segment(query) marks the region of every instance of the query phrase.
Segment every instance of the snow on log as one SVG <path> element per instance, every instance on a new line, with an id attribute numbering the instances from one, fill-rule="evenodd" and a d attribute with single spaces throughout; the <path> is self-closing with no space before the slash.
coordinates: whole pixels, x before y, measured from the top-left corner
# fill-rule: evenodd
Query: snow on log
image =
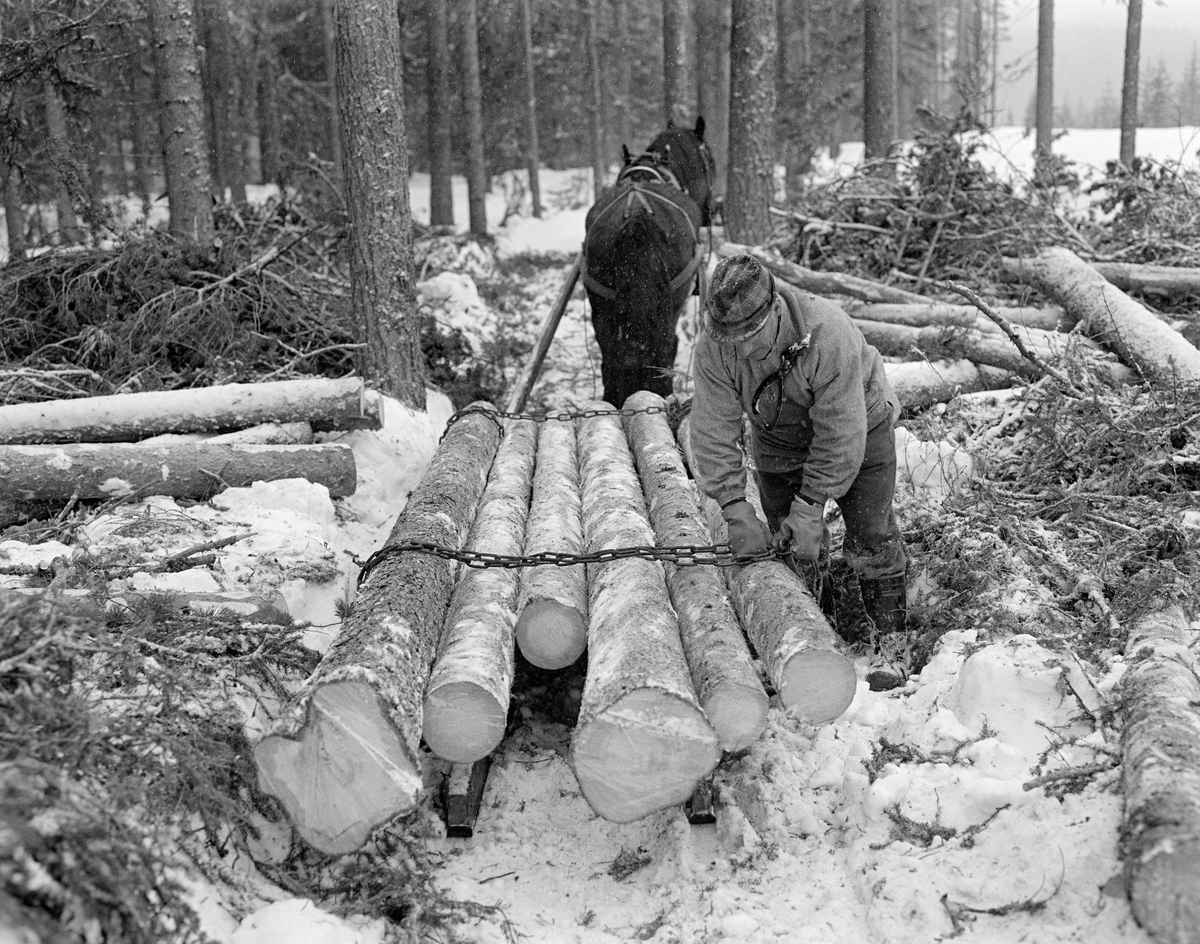
<path id="1" fill-rule="evenodd" d="M 587 647 L 587 588 L 583 566 L 561 567 L 549 564 L 520 570 L 516 643 L 523 656 L 532 664 L 542 669 L 561 669 L 575 662 Z M 578 555 L 583 551 L 583 531 L 575 421 L 551 418 L 541 424 L 524 551 L 526 555 L 548 552 Z"/>
<path id="2" fill-rule="evenodd" d="M 1070 250 L 1054 246 L 1030 258 L 1002 259 L 1005 270 L 1019 276 L 1062 304 L 1069 314 L 1083 324 L 1087 333 L 1116 352 L 1123 361 L 1157 383 L 1200 382 L 1200 351 L 1179 333 L 1107 280 Z"/>
<path id="3" fill-rule="evenodd" d="M 147 445 L 140 443 L 101 443 L 0 446 L 0 498 L 15 501 L 65 501 L 75 495 L 82 500 L 152 495 L 205 498 L 229 486 L 245 486 L 257 481 L 303 478 L 327 487 L 332 497 L 352 495 L 356 487 L 356 468 L 352 448 L 343 444 L 297 445 L 214 444 L 198 442 L 169 445 Z"/>
<path id="4" fill-rule="evenodd" d="M 677 614 L 684 650 L 700 703 L 720 739 L 722 750 L 732 751 L 747 747 L 761 736 L 767 724 L 768 700 L 728 596 L 724 577 L 716 565 L 679 565 L 664 563 L 671 601 Z M 675 439 L 664 414 L 642 413 L 623 417 L 659 546 L 708 545 L 713 543 L 708 527 L 700 515 L 696 494 L 686 472 Z M 663 408 L 663 397 L 641 390 L 626 400 L 625 409 Z"/>
<path id="5" fill-rule="evenodd" d="M 359 848 L 374 828 L 415 808 L 422 783 L 419 749 L 423 695 L 451 593 L 454 564 L 420 552 L 404 552 L 380 558 L 363 583 L 347 619 L 317 669 L 254 752 L 261 788 L 281 801 L 298 835 L 308 844 L 327 854 L 343 854 Z M 500 436 L 499 425 L 487 415 L 468 412 L 449 428 L 419 483 L 410 496 L 384 546 L 420 541 L 460 549 L 484 488 Z"/>
<path id="6" fill-rule="evenodd" d="M 1200 294 L 1200 267 L 1178 267 L 1094 261 L 1087 263 L 1108 281 L 1123 291 L 1146 295 L 1169 296 Z"/>
<path id="7" fill-rule="evenodd" d="M 785 710 L 791 715 L 813 724 L 828 722 L 840 716 L 850 705 L 858 683 L 853 665 L 839 650 L 839 639 L 801 578 L 779 559 L 725 568 L 725 575 L 734 607 L 753 649 L 760 658 Z M 727 542 L 727 529 L 716 502 L 706 497 L 702 503 L 712 536 L 717 543 Z M 747 469 L 747 498 L 764 521 L 752 472 Z M 679 443 L 686 456 L 690 454 L 690 416 L 679 425 Z"/>
<path id="8" fill-rule="evenodd" d="M 1122 736 L 1125 807 L 1122 846 L 1127 888 L 1135 918 L 1157 940 L 1174 944 L 1200 943 L 1200 693 L 1192 652 L 1196 634 L 1189 629 L 1189 619 L 1182 607 L 1170 604 L 1131 626 L 1125 657 L 1128 668 L 1121 681 L 1125 725 Z"/>
<path id="9" fill-rule="evenodd" d="M 917 361 L 898 363 L 885 363 L 885 372 L 893 391 L 904 409 L 922 409 L 938 402 L 946 402 L 963 393 L 1008 388 L 1014 379 L 1013 373 L 997 368 L 978 365 L 966 359 L 959 360 Z"/>
<path id="10" fill-rule="evenodd" d="M 502 740 L 506 725 L 514 666 L 514 629 L 517 575 L 511 568 L 464 568 L 451 599 L 435 661 L 425 692 L 422 729 L 425 742 L 436 755 L 456 763 L 470 763 L 489 755 Z M 520 555 L 523 547 L 537 441 L 537 425 L 525 419 L 511 424 L 500 443 L 467 543 L 470 550 L 507 555 Z"/>
<path id="11" fill-rule="evenodd" d="M 742 253 L 753 255 L 777 277 L 803 290 L 821 295 L 844 295 L 872 303 L 928 304 L 928 299 L 920 295 L 869 280 L 834 272 L 812 270 L 781 258 L 758 247 L 727 242 L 718 247 L 718 255 L 724 257 Z"/>
<path id="12" fill-rule="evenodd" d="M 21 444 L 64 442 L 132 442 L 163 433 L 225 432 L 267 423 L 307 422 L 317 431 L 382 428 L 382 398 L 366 390 L 360 378 L 339 379 L 312 378 L 306 379 L 115 395 L 0 406 L 0 443 Z"/>
<path id="13" fill-rule="evenodd" d="M 847 313 L 857 319 L 914 327 L 924 327 L 930 325 L 950 325 L 987 330 L 993 325 L 975 306 L 934 302 L 926 302 L 921 304 L 859 304 L 846 307 Z M 1074 324 L 1062 309 L 1054 308 L 996 307 L 996 311 L 1012 324 L 1051 331 L 1068 330 Z"/>
<path id="14" fill-rule="evenodd" d="M 638 557 L 587 565 L 590 611 L 588 672 L 571 748 L 571 763 L 586 800 L 601 817 L 612 822 L 629 822 L 688 799 L 698 782 L 715 768 L 720 756 L 718 738 L 698 704 L 681 643 L 676 617 L 668 601 L 662 563 Z M 579 445 L 586 551 L 655 544 L 620 418 L 613 415 L 601 415 L 579 421 Z M 591 403 L 587 409 L 613 409 L 606 403 Z"/>

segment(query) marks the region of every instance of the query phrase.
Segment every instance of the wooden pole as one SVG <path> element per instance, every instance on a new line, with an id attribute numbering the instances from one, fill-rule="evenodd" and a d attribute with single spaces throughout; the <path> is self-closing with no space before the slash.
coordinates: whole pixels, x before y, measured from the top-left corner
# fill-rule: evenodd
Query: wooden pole
<path id="1" fill-rule="evenodd" d="M 518 412 L 522 410 L 533 387 L 562 316 L 580 275 L 581 270 L 582 254 L 578 254 L 567 273 L 564 283 L 543 325 L 538 341 L 522 374 L 505 405 L 508 412 Z"/>

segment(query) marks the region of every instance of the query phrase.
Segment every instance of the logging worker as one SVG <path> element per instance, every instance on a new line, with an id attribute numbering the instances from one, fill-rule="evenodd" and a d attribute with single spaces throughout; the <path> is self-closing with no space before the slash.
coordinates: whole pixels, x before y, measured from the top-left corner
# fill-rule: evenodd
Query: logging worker
<path id="1" fill-rule="evenodd" d="M 838 305 L 778 282 L 754 256 L 742 253 L 722 260 L 715 269 L 705 301 L 702 333 L 695 350 L 691 440 L 700 488 L 720 505 L 735 554 L 757 553 L 770 547 L 790 551 L 795 561 L 816 562 L 829 541 L 823 513 L 828 499 L 836 501 L 845 523 L 843 558 L 859 578 L 865 612 L 871 625 L 872 661 L 867 677 L 873 691 L 895 688 L 908 677 L 910 648 L 906 628 L 906 557 L 893 508 L 896 468 L 893 425 L 899 408 L 884 373 L 882 358 Z M 746 499 L 746 477 L 741 449 L 743 413 L 749 418 L 749 440 L 766 525 Z"/>

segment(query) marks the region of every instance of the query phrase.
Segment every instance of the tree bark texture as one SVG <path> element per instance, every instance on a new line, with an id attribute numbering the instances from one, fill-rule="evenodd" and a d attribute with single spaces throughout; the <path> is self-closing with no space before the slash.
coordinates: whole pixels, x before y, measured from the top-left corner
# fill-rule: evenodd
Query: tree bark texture
<path id="1" fill-rule="evenodd" d="M 845 295 L 870 303 L 917 304 L 927 305 L 930 301 L 923 296 L 868 280 L 833 272 L 816 271 L 778 257 L 775 253 L 762 250 L 756 246 L 740 244 L 736 242 L 725 242 L 718 249 L 718 256 L 725 257 L 744 252 L 755 256 L 778 277 L 802 289 L 821 295 Z"/>
<path id="2" fill-rule="evenodd" d="M 937 325 L 971 327 L 989 331 L 995 325 L 974 306 L 925 301 L 921 303 L 900 304 L 890 303 L 872 303 L 844 306 L 852 317 L 870 321 L 918 327 Z M 1052 331 L 1068 331 L 1074 324 L 1061 308 L 999 307 L 993 306 L 994 310 L 1013 325 Z"/>
<path id="3" fill-rule="evenodd" d="M 1125 721 L 1122 736 L 1125 807 L 1121 843 L 1127 889 L 1135 918 L 1156 940 L 1168 944 L 1197 944 L 1200 940 L 1200 776 L 1200 688 L 1193 652 L 1196 634 L 1189 629 L 1189 617 L 1182 607 L 1171 603 L 1137 622 L 1131 629 L 1125 652 L 1128 669 L 1121 682 Z"/>
<path id="4" fill-rule="evenodd" d="M 301 380 L 221 385 L 207 388 L 127 394 L 0 406 L 0 444 L 26 444 L 56 442 L 103 442 L 134 441 L 165 433 L 225 432 L 265 423 L 308 422 L 317 432 L 382 428 L 382 399 L 368 395 L 359 378 L 332 380 L 313 378 Z"/>
<path id="5" fill-rule="evenodd" d="M 281 446 L 275 445 L 186 443 L 174 445 L 149 445 L 137 443 L 77 444 L 0 446 L 0 496 L 17 501 L 90 500 L 152 495 L 206 498 L 227 487 L 247 486 L 254 482 L 301 478 L 326 486 L 333 498 L 353 494 L 356 487 L 356 469 L 352 448 L 339 444 Z"/>
<path id="6" fill-rule="evenodd" d="M 774 188 L 774 113 L 776 105 L 775 74 L 775 0 L 733 0 L 730 49 L 731 71 L 728 190 L 725 208 L 726 231 L 732 240 L 755 245 L 763 244 L 771 234 L 772 227 L 769 210 Z"/>
<path id="7" fill-rule="evenodd" d="M 631 125 L 631 85 L 632 63 L 634 56 L 631 46 L 629 24 L 631 0 L 613 0 L 613 16 L 615 24 L 614 42 L 615 46 L 613 58 L 615 63 L 611 73 L 615 76 L 614 100 L 613 105 L 617 121 L 616 130 L 619 141 L 623 145 L 633 149 Z"/>
<path id="8" fill-rule="evenodd" d="M 703 66 L 697 68 L 699 114 L 704 116 L 706 121 L 705 138 L 712 154 L 715 166 L 715 175 L 712 187 L 714 196 L 723 201 L 727 192 L 729 132 L 731 4 L 730 0 L 696 0 L 699 17 L 698 60 Z"/>
<path id="9" fill-rule="evenodd" d="M 1015 379 L 1013 374 L 1002 369 L 978 365 L 966 359 L 934 361 L 915 361 L 885 364 L 885 371 L 890 385 L 904 410 L 919 410 L 939 402 L 947 402 L 962 393 L 1009 388 Z"/>
<path id="10" fill-rule="evenodd" d="M 450 561 L 414 551 L 382 558 L 360 588 L 350 614 L 317 669 L 254 751 L 261 788 L 280 800 L 301 839 L 326 854 L 343 854 L 359 848 L 374 828 L 416 807 L 422 784 L 419 750 L 424 692 L 452 590 L 454 567 Z M 468 413 L 451 426 L 396 522 L 385 546 L 421 540 L 456 549 L 462 546 L 484 489 L 500 436 L 499 427 L 488 415 Z"/>
<path id="11" fill-rule="evenodd" d="M 170 209 L 169 233 L 177 238 L 204 247 L 211 246 L 214 236 L 208 143 L 203 113 L 204 102 L 196 49 L 196 28 L 191 0 L 147 0 L 154 42 L 163 143 L 164 166 Z"/>
<path id="12" fill-rule="evenodd" d="M 1051 156 L 1053 136 L 1054 102 L 1053 70 L 1054 66 L 1054 0 L 1038 0 L 1038 30 L 1035 113 L 1036 134 L 1035 139 L 1036 162 L 1035 179 L 1039 177 L 1039 170 L 1044 174 L 1044 166 Z"/>
<path id="13" fill-rule="evenodd" d="M 605 157 L 604 112 L 598 19 L 598 0 L 583 0 L 585 42 L 587 55 L 589 88 L 588 101 L 589 123 L 589 145 L 593 175 L 593 199 L 597 200 L 606 183 L 607 163 Z"/>
<path id="14" fill-rule="evenodd" d="M 47 136 L 59 162 L 63 165 L 74 154 L 66 118 L 65 107 L 60 90 L 49 78 L 43 83 L 44 107 Z M 70 188 L 57 165 L 54 169 L 55 189 L 55 204 L 57 216 L 57 245 L 74 245 L 81 241 L 81 234 Z"/>
<path id="15" fill-rule="evenodd" d="M 536 667 L 558 670 L 574 663 L 586 650 L 588 621 L 587 586 L 583 567 L 543 565 L 520 570 L 516 639 L 522 655 Z M 537 458 L 523 552 L 526 556 L 543 552 L 580 555 L 584 548 L 576 422 L 550 418 L 542 424 L 538 436 Z"/>
<path id="16" fill-rule="evenodd" d="M 1138 99 L 1142 8 L 1142 0 L 1128 0 L 1128 4 L 1123 69 L 1120 123 L 1119 159 L 1126 169 L 1131 169 L 1135 155 L 1138 114 Z"/>
<path id="17" fill-rule="evenodd" d="M 331 160 L 334 166 L 334 179 L 345 180 L 345 164 L 341 125 L 339 119 L 337 100 L 338 79 L 337 36 L 334 5 L 336 0 L 319 0 L 321 8 L 324 45 L 324 64 L 330 107 L 327 114 L 328 121 L 327 125 Z"/>
<path id="18" fill-rule="evenodd" d="M 453 161 L 451 127 L 452 111 L 450 81 L 448 0 L 429 0 L 427 7 L 429 46 L 428 51 L 429 100 L 428 104 L 431 222 L 432 226 L 454 226 L 452 184 Z"/>
<path id="19" fill-rule="evenodd" d="M 483 137 L 482 93 L 478 45 L 477 0 L 461 0 L 460 12 L 462 36 L 461 59 L 467 144 L 468 215 L 470 232 L 478 238 L 487 235 L 485 195 L 488 189 Z"/>
<path id="20" fill-rule="evenodd" d="M 423 739 L 435 754 L 454 763 L 470 763 L 487 756 L 498 746 L 505 732 L 514 668 L 514 626 L 516 618 L 517 572 L 509 568 L 463 568 L 451 600 L 434 665 L 425 692 L 423 711 Z M 470 550 L 507 555 L 520 555 L 524 544 L 538 436 L 536 423 L 521 419 L 511 424 L 500 442 L 468 541 Z"/>
<path id="21" fill-rule="evenodd" d="M 396 79 L 400 65 L 399 23 L 394 5 L 386 0 L 335 0 L 337 33 L 337 98 L 342 127 L 348 204 L 350 213 L 351 301 L 361 340 L 366 343 L 367 374 L 403 403 L 419 411 L 425 408 L 425 368 L 420 346 L 415 293 L 403 91 Z"/>
<path id="22" fill-rule="evenodd" d="M 682 642 L 699 702 L 719 737 L 722 751 L 735 751 L 749 746 L 761 737 L 768 719 L 768 700 L 729 598 L 722 573 L 715 565 L 679 565 L 664 563 L 670 598 L 678 618 Z M 688 477 L 673 434 L 663 413 L 641 413 L 623 418 L 642 484 L 643 493 L 659 546 L 706 546 L 713 543 L 707 524 L 701 517 L 696 492 Z M 661 396 L 642 390 L 625 401 L 627 410 L 665 406 Z"/>
<path id="23" fill-rule="evenodd" d="M 695 124 L 697 102 L 696 85 L 696 34 L 693 12 L 693 0 L 662 0 L 664 84 L 664 123 L 673 122 L 676 127 L 691 127 Z"/>
<path id="24" fill-rule="evenodd" d="M 590 613 L 588 673 L 569 757 L 586 800 L 601 817 L 612 822 L 629 822 L 688 798 L 699 781 L 714 769 L 720 756 L 718 738 L 698 704 L 681 643 L 677 621 L 669 603 L 661 563 L 635 557 L 588 566 Z M 654 544 L 654 537 L 619 417 L 604 415 L 581 420 L 579 432 L 586 551 Z M 591 403 L 587 408 L 612 409 L 608 403 Z"/>
<path id="25" fill-rule="evenodd" d="M 1062 305 L 1068 314 L 1082 323 L 1087 334 L 1116 352 L 1123 361 L 1159 384 L 1200 382 L 1200 351 L 1176 331 L 1112 284 L 1071 251 L 1060 247 L 1052 247 L 1031 258 L 1003 259 L 1004 268 L 1030 283 Z"/>
<path id="26" fill-rule="evenodd" d="M 278 96 L 278 80 L 280 72 L 278 55 L 268 21 L 263 19 L 259 21 L 259 53 L 257 74 L 258 116 L 258 128 L 262 183 L 280 183 L 282 163 L 282 148 Z"/>
<path id="27" fill-rule="evenodd" d="M 3 188 L 3 203 L 5 212 L 6 230 L 10 260 L 18 260 L 24 257 L 26 245 L 25 234 L 25 220 L 19 188 L 20 173 L 14 164 L 2 163 L 0 167 L 0 175 L 4 176 L 0 184 Z"/>
<path id="28" fill-rule="evenodd" d="M 535 58 L 532 36 L 533 13 L 531 0 L 519 0 L 521 20 L 526 89 L 526 159 L 532 210 L 532 215 L 536 218 L 541 218 L 542 214 L 540 186 L 540 152 L 538 136 Z"/>
<path id="29" fill-rule="evenodd" d="M 207 42 L 207 76 L 213 121 L 213 154 L 218 195 L 223 199 L 227 190 L 233 203 L 244 203 L 246 199 L 246 180 L 241 142 L 240 111 L 238 103 L 237 65 L 233 56 L 235 41 L 232 29 L 230 0 L 203 0 L 206 8 Z"/>
<path id="30" fill-rule="evenodd" d="M 863 126 L 865 157 L 867 161 L 885 159 L 890 155 L 892 136 L 892 106 L 894 95 L 891 62 L 892 49 L 890 0 L 863 0 L 864 41 L 863 50 Z"/>

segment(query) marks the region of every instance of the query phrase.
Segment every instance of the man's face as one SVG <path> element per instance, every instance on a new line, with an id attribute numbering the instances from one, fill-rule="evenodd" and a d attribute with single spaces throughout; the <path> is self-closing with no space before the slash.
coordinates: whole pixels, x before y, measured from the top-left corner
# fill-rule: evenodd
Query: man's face
<path id="1" fill-rule="evenodd" d="M 739 357 L 751 360 L 763 360 L 773 348 L 778 335 L 780 299 L 776 294 L 772 302 L 767 316 L 756 332 L 748 337 L 734 343 Z"/>

